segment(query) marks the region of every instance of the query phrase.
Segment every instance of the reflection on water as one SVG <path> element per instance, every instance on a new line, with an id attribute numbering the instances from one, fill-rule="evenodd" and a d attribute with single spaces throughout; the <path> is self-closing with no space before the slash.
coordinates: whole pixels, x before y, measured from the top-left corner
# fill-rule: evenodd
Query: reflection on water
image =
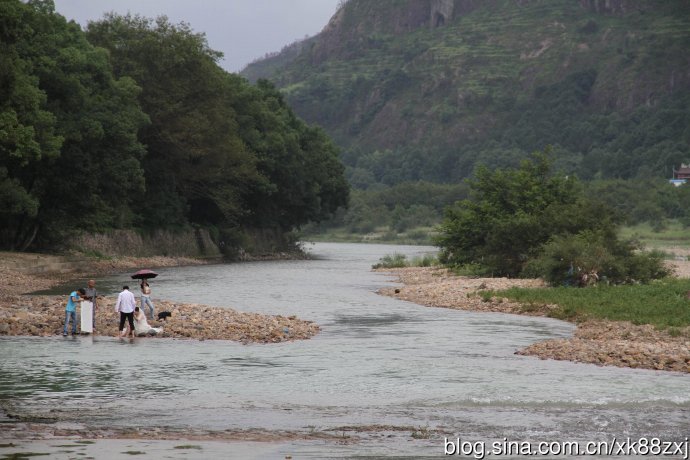
<path id="1" fill-rule="evenodd" d="M 228 342 L 137 339 L 132 343 L 104 337 L 58 338 L 3 338 L 0 366 L 0 399 L 22 414 L 50 414 L 63 420 L 73 420 L 99 426 L 155 426 L 216 430 L 256 428 L 303 431 L 336 429 L 344 426 L 383 425 L 436 428 L 472 439 L 600 439 L 605 436 L 651 436 L 684 439 L 690 428 L 690 376 L 681 374 L 612 368 L 515 356 L 513 351 L 541 339 L 570 336 L 573 326 L 550 319 L 427 308 L 374 294 L 375 289 L 390 283 L 390 275 L 370 272 L 370 266 L 385 254 L 400 252 L 412 257 L 431 248 L 343 244 L 317 244 L 312 248 L 317 260 L 265 262 L 162 269 L 153 286 L 154 298 L 234 307 L 246 311 L 299 316 L 322 324 L 322 332 L 310 341 L 265 345 L 242 345 Z M 412 440 L 409 433 L 395 432 L 391 437 L 371 435 L 370 444 L 339 448 L 344 455 L 402 455 L 390 444 L 401 437 L 419 454 L 438 453 L 439 437 Z M 98 280 L 99 287 L 120 285 L 128 279 L 126 274 Z M 325 458 L 308 455 L 312 446 L 302 446 L 303 458 Z"/>

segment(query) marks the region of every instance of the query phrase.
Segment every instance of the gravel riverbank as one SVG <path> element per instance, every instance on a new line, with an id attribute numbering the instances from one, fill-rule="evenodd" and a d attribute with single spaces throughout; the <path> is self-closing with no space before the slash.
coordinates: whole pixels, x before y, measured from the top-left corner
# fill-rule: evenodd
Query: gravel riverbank
<path id="1" fill-rule="evenodd" d="M 690 328 L 686 328 L 673 336 L 648 325 L 637 326 L 627 322 L 597 320 L 580 323 L 573 337 L 568 339 L 556 339 L 539 342 L 516 352 L 518 354 L 536 356 L 543 359 L 555 359 L 612 366 L 690 372 Z M 445 269 L 415 267 L 396 269 L 380 269 L 398 277 L 404 286 L 400 288 L 387 288 L 380 290 L 381 294 L 427 306 L 476 311 L 487 311 L 547 317 L 549 306 L 539 310 L 525 308 L 521 304 L 500 298 L 485 300 L 477 293 L 483 290 L 500 290 L 512 287 L 537 287 L 545 285 L 539 280 L 496 278 L 472 278 L 457 276 Z"/>
<path id="2" fill-rule="evenodd" d="M 319 332 L 319 327 L 311 322 L 301 320 L 295 317 L 276 316 L 239 312 L 229 308 L 212 307 L 204 305 L 175 303 L 168 301 L 156 301 L 156 312 L 169 311 L 172 315 L 165 320 L 149 320 L 149 324 L 154 327 L 164 327 L 160 334 L 142 339 L 159 338 L 185 338 L 203 340 L 230 340 L 245 343 L 271 343 L 310 338 Z M 56 336 L 61 334 L 64 323 L 66 296 L 18 296 L 9 301 L 0 303 L 0 335 Z M 119 314 L 114 310 L 115 298 L 104 298 L 99 303 L 96 319 L 95 335 L 116 337 L 118 333 Z M 79 306 L 77 312 L 77 324 L 79 324 Z"/>
<path id="3" fill-rule="evenodd" d="M 115 260 L 96 260 L 80 268 L 77 273 L 61 274 L 26 274 L 10 268 L 10 262 L 16 263 L 17 259 L 31 256 L 20 254 L 9 254 L 0 259 L 0 336 L 49 336 L 60 335 L 64 324 L 67 293 L 63 296 L 23 295 L 24 293 L 48 288 L 64 280 L 67 276 L 71 278 L 116 272 L 134 268 L 204 264 L 203 260 L 195 259 L 158 257 L 152 258 L 123 258 Z M 289 317 L 239 312 L 233 309 L 194 304 L 186 304 L 156 299 L 156 312 L 169 311 L 172 315 L 166 320 L 148 321 L 152 327 L 163 327 L 163 332 L 155 337 L 226 340 L 248 343 L 272 343 L 311 338 L 320 331 L 319 326 L 312 322 L 299 319 L 294 316 Z M 99 300 L 96 322 L 95 335 L 117 336 L 119 315 L 114 309 L 116 297 L 108 297 Z M 137 340 L 149 340 L 148 336 Z"/>

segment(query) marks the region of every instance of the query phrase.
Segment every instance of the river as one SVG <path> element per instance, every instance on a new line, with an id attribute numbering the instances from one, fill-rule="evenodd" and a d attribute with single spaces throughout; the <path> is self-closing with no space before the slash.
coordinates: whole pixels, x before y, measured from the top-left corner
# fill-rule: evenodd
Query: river
<path id="1" fill-rule="evenodd" d="M 174 442 L 127 441 L 133 450 L 174 458 L 200 458 L 219 455 L 225 458 L 416 458 L 444 456 L 444 438 L 477 441 L 594 441 L 655 436 L 668 441 L 685 441 L 690 433 L 690 376 L 678 373 L 612 368 L 518 356 L 513 351 L 536 341 L 572 335 L 573 325 L 552 319 L 429 308 L 378 295 L 374 291 L 395 281 L 391 276 L 369 270 L 381 256 L 397 252 L 411 257 L 434 251 L 427 247 L 321 243 L 306 246 L 314 260 L 258 262 L 161 269 L 152 284 L 155 298 L 230 307 L 244 311 L 290 315 L 317 322 L 323 331 L 311 340 L 288 343 L 244 345 L 228 342 L 138 338 L 132 343 L 107 337 L 53 338 L 0 338 L 0 400 L 8 411 L 29 417 L 57 419 L 62 426 L 119 427 L 147 432 L 154 430 L 200 433 L 236 432 L 250 428 L 258 432 L 288 434 L 275 442 L 194 443 L 201 450 L 179 452 L 171 447 Z M 117 458 L 124 447 L 120 441 L 98 441 L 99 458 Z M 125 274 L 98 279 L 99 288 L 112 291 L 128 280 Z M 50 442 L 40 441 L 24 446 L 35 450 L 50 447 Z M 299 439 L 316 433 L 328 434 L 330 439 Z"/>

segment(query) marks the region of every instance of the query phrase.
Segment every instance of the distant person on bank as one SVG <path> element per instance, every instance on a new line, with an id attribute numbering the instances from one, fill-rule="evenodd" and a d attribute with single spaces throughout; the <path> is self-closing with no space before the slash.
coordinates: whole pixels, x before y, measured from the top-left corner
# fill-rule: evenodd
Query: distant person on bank
<path id="1" fill-rule="evenodd" d="M 152 302 L 150 297 L 151 293 L 151 289 L 148 283 L 145 279 L 142 279 L 140 287 L 141 291 L 141 310 L 145 312 L 145 305 L 148 305 L 150 314 L 150 318 L 148 319 L 154 320 L 154 306 Z"/>
<path id="2" fill-rule="evenodd" d="M 96 288 L 96 284 L 95 280 L 89 280 L 87 283 L 87 287 L 85 290 L 86 293 L 84 297 L 86 301 L 87 300 L 91 301 L 93 305 L 92 320 L 93 331 L 95 332 L 96 318 L 97 306 L 97 302 L 98 294 Z"/>
<path id="3" fill-rule="evenodd" d="M 78 302 L 80 302 L 82 296 L 85 295 L 85 290 L 81 288 L 77 290 L 70 293 L 68 301 L 66 306 L 65 313 L 65 322 L 63 330 L 63 336 L 67 336 L 68 332 L 67 331 L 70 320 L 72 324 L 72 336 L 76 335 L 77 331 L 76 318 L 76 306 Z"/>
<path id="4" fill-rule="evenodd" d="M 115 308 L 120 315 L 119 328 L 119 336 L 123 337 L 126 335 L 124 330 L 125 320 L 128 320 L 130 331 L 131 336 L 134 337 L 134 331 L 133 316 L 136 306 L 136 300 L 134 294 L 129 291 L 129 286 L 125 285 L 118 297 Z"/>
<path id="5" fill-rule="evenodd" d="M 146 316 L 142 310 L 136 306 L 134 314 L 135 332 L 137 336 L 156 335 L 164 330 L 160 327 L 153 327 L 149 325 Z"/>

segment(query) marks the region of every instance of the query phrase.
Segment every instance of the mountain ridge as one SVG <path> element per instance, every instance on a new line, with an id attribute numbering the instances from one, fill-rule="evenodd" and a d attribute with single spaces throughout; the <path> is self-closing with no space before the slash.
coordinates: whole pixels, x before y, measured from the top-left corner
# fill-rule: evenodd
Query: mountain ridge
<path id="1" fill-rule="evenodd" d="M 556 145 L 564 164 L 575 163 L 570 169 L 585 176 L 616 177 L 616 173 L 598 164 L 603 148 L 610 163 L 618 150 L 633 150 L 635 140 L 622 138 L 628 131 L 641 129 L 635 120 L 645 117 L 645 137 L 655 137 L 651 129 L 661 112 L 680 99 L 684 101 L 690 91 L 690 60 L 685 50 L 690 49 L 690 1 L 591 0 L 568 1 L 518 0 L 387 0 L 376 2 L 350 0 L 342 5 L 323 30 L 289 58 L 270 68 L 265 61 L 250 66 L 242 73 L 253 78 L 268 78 L 280 88 L 297 114 L 309 122 L 321 124 L 345 151 L 344 159 L 352 174 L 355 168 L 372 170 L 360 160 L 377 151 L 394 151 L 385 160 L 402 172 L 388 182 L 413 179 L 454 180 L 469 175 L 477 161 L 496 163 L 497 148 L 516 151 L 510 162 L 549 143 Z M 678 128 L 664 139 L 647 139 L 639 143 L 652 148 L 664 140 L 681 145 L 660 164 L 645 160 L 641 152 L 633 160 L 641 165 L 626 176 L 640 174 L 640 167 L 662 176 L 671 164 L 690 159 L 690 133 Z M 405 172 L 412 168 L 422 171 L 427 160 L 435 163 L 426 177 Z M 687 110 L 680 103 L 680 122 L 688 120 Z M 590 135 L 595 139 L 588 146 L 577 138 Z M 267 72 L 256 72 L 257 65 L 264 65 Z M 563 136 L 552 136 L 553 130 L 563 130 Z M 525 113 L 533 113 L 532 120 L 525 120 Z M 522 132 L 515 133 L 515 125 L 522 126 Z"/>

